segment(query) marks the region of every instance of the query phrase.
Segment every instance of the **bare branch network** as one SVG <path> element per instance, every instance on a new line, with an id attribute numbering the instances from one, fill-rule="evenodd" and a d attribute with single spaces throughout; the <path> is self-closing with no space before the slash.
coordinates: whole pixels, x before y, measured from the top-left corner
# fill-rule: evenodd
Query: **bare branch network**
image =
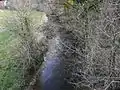
<path id="1" fill-rule="evenodd" d="M 73 64 L 75 65 L 71 65 L 71 68 L 73 68 L 73 76 L 69 82 L 73 84 L 77 87 L 75 88 L 80 88 L 82 84 L 82 86 L 88 87 L 92 89 L 96 89 L 97 90 L 101 88 L 103 90 L 103 89 L 107 90 L 108 86 L 114 81 L 116 81 L 116 82 L 120 80 L 120 66 L 119 68 L 120 60 L 120 26 L 119 28 L 120 20 L 120 4 L 119 6 L 120 1 L 118 0 L 104 0 L 102 4 L 98 5 L 99 11 L 100 12 L 86 10 L 86 6 L 82 6 L 80 5 L 76 8 L 69 9 L 66 13 L 67 14 L 56 12 L 58 11 L 57 9 L 59 8 L 54 8 L 54 10 L 51 8 L 54 14 L 49 16 L 50 20 L 49 27 L 53 26 L 50 32 L 54 32 L 56 35 L 56 31 L 62 32 L 67 31 L 72 33 L 73 34 L 71 38 L 69 38 L 69 41 L 73 43 L 70 45 L 65 41 L 61 38 L 60 42 L 67 50 L 64 52 L 67 53 L 69 51 L 74 52 L 76 56 L 72 60 L 77 63 Z M 54 7 L 59 7 L 59 4 L 55 4 L 56 6 Z M 60 30 L 61 26 L 64 29 Z M 53 25 L 50 24 L 52 22 Z M 72 79 L 76 78 L 75 79 L 75 80 Z"/>

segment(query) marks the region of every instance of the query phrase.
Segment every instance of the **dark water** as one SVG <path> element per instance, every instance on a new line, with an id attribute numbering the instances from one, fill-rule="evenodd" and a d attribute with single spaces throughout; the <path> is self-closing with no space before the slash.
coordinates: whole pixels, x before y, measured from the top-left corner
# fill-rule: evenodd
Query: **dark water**
<path id="1" fill-rule="evenodd" d="M 73 90 L 73 89 L 72 85 L 69 84 L 65 78 L 66 76 L 64 70 L 64 64 L 60 62 L 62 61 L 60 59 L 56 57 L 56 58 L 51 59 L 53 60 L 47 60 L 45 63 L 45 68 L 44 68 L 41 76 L 42 84 L 42 89 L 45 90 Z"/>

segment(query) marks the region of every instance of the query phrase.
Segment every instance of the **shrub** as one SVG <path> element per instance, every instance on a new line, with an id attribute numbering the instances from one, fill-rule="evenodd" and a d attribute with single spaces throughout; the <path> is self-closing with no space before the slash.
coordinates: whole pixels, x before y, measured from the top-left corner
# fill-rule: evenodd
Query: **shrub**
<path id="1" fill-rule="evenodd" d="M 43 17 L 44 19 L 45 15 L 46 14 L 38 12 L 29 10 L 27 9 L 23 9 L 21 10 L 15 11 L 12 13 L 10 17 L 5 17 L 7 18 L 4 26 L 5 26 L 6 30 L 11 34 L 13 38 L 12 43 L 16 43 L 14 45 L 10 43 L 9 43 L 13 48 L 9 51 L 10 57 L 6 59 L 6 62 L 9 64 L 5 64 L 5 71 L 1 72 L 2 73 L 0 77 L 3 79 L 1 79 L 0 80 L 2 80 L 0 84 L 2 90 L 6 89 L 17 90 L 22 90 L 29 86 L 29 81 L 30 83 L 32 79 L 36 73 L 39 69 L 41 64 L 43 60 L 43 54 L 46 48 L 43 41 L 42 40 L 44 37 L 41 31 L 41 24 L 42 26 L 44 22 Z M 2 69 L 4 69 L 3 67 Z"/>

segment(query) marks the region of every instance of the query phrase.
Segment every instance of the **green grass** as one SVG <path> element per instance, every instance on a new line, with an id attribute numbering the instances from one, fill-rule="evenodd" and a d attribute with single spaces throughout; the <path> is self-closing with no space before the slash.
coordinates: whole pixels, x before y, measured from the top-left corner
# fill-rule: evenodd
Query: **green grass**
<path id="1" fill-rule="evenodd" d="M 14 55 L 15 57 L 14 49 L 14 45 L 15 47 L 16 43 L 18 43 L 16 39 L 14 37 L 12 33 L 12 32 L 5 30 L 1 30 L 1 29 L 5 28 L 5 23 L 7 19 L 8 18 L 13 15 L 11 13 L 11 12 L 6 10 L 2 12 L 0 12 L 0 19 L 1 17 L 0 23 L 0 90 L 16 90 L 19 85 L 17 85 L 20 80 L 19 81 L 20 75 L 20 73 L 18 73 L 17 60 L 15 60 Z M 8 28 L 7 26 L 6 28 Z"/>
<path id="2" fill-rule="evenodd" d="M 3 59 L 7 58 L 9 56 L 10 46 L 11 46 L 10 43 L 11 42 L 13 38 L 11 34 L 9 33 L 11 32 L 5 31 L 4 31 L 0 33 L 0 60 Z"/>
<path id="3" fill-rule="evenodd" d="M 20 69 L 18 67 L 18 62 L 15 57 L 15 55 L 18 55 L 15 52 L 15 46 L 17 45 L 18 41 L 18 39 L 14 38 L 14 35 L 9 31 L 2 31 L 4 32 L 0 32 L 0 90 L 20 90 L 19 87 L 21 84 L 23 80 L 21 79 L 22 77 L 21 78 L 22 74 L 21 76 L 22 73 Z"/>
<path id="4" fill-rule="evenodd" d="M 13 64 L 12 60 L 13 61 L 12 55 L 10 51 L 12 50 L 12 44 L 13 38 L 9 31 L 4 31 L 0 33 L 0 90 L 10 90 L 7 88 L 11 87 L 12 83 L 13 84 L 15 72 L 13 72 L 12 68 L 13 67 L 9 66 Z"/>

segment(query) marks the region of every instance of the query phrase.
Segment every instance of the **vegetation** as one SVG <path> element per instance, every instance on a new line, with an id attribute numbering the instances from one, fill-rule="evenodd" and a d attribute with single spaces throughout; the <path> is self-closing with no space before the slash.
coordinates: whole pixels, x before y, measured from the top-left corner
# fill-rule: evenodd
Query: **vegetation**
<path id="1" fill-rule="evenodd" d="M 120 40 L 119 33 L 120 35 L 119 24 L 119 13 L 118 0 L 114 1 L 115 0 L 81 0 L 84 2 L 74 4 L 73 0 L 63 1 L 61 0 L 60 2 L 56 1 L 52 4 L 56 4 L 48 9 L 53 13 L 48 13 L 46 9 L 46 12 L 50 21 L 44 25 L 42 19 L 45 18 L 45 14 L 35 11 L 28 9 L 21 9 L 17 11 L 9 11 L 5 10 L 4 12 L 0 12 L 0 17 L 2 17 L 3 21 L 0 21 L 0 27 L 5 27 L 5 31 L 0 31 L 0 90 L 25 90 L 31 83 L 35 83 L 34 79 L 36 79 L 35 75 L 38 73 L 40 67 L 43 60 L 44 54 L 46 50 L 46 46 L 48 41 L 58 35 L 58 32 L 66 32 L 70 33 L 74 37 L 69 37 L 71 38 L 67 39 L 73 43 L 69 46 L 67 40 L 60 41 L 64 47 L 65 54 L 67 53 L 68 57 L 73 55 L 69 55 L 68 51 L 74 53 L 74 57 L 71 62 L 73 62 L 69 65 L 72 70 L 72 77 L 68 81 L 76 87 L 76 90 L 80 90 L 82 88 L 88 88 L 92 90 L 97 89 L 107 90 L 107 89 L 111 82 L 115 82 L 119 80 L 120 74 L 120 69 L 119 65 L 120 53 Z M 65 38 L 62 35 L 61 38 Z M 48 3 L 50 2 L 45 2 Z"/>
<path id="2" fill-rule="evenodd" d="M 2 19 L 0 23 L 1 27 L 0 36 L 0 63 L 0 90 L 20 90 L 24 88 L 25 90 L 25 87 L 28 83 L 29 85 L 28 80 L 32 79 L 31 78 L 35 73 L 39 67 L 42 61 L 42 56 L 40 55 L 44 52 L 41 52 L 41 47 L 39 50 L 39 47 L 43 46 L 41 42 L 35 41 L 37 40 L 36 38 L 37 34 L 38 33 L 40 32 L 40 28 L 44 21 L 43 22 L 43 17 L 45 17 L 45 14 L 43 13 L 38 12 L 34 11 L 30 12 L 30 11 L 25 12 L 24 10 L 18 12 L 16 11 L 11 12 L 6 10 L 7 11 L 2 11 L 0 15 L 1 15 Z M 26 53 L 34 52 L 29 55 L 29 54 Z M 34 68 L 33 71 L 31 71 L 32 69 L 30 68 Z M 32 45 L 30 44 L 32 41 Z M 35 39 L 34 40 L 34 41 L 31 40 Z M 27 26 L 30 25 L 32 26 Z M 36 33 L 33 32 L 37 32 L 37 33 Z M 31 61 L 34 60 L 36 61 Z M 24 78 L 27 77 L 29 78 Z M 34 47 L 33 45 L 34 43 Z M 27 44 L 27 48 L 26 46 Z M 30 74 L 31 72 L 31 76 Z M 31 27 L 33 28 L 30 28 Z M 30 50 L 32 51 L 29 51 Z M 36 52 L 38 53 L 35 53 Z"/>
<path id="3" fill-rule="evenodd" d="M 16 40 L 15 42 L 15 40 L 11 34 L 9 33 L 11 32 L 5 31 L 4 31 L 0 33 L 0 63 L 1 61 L 0 66 L 0 89 L 2 90 L 6 90 L 11 88 L 15 88 L 15 84 L 17 84 L 17 82 L 18 74 L 20 73 L 16 72 L 17 68 L 16 65 L 17 65 L 16 61 L 17 62 L 13 56 L 13 53 L 11 54 L 13 48 L 14 48 Z"/>
<path id="4" fill-rule="evenodd" d="M 64 48 L 65 46 L 64 51 L 66 55 L 66 52 L 69 57 L 68 58 L 72 55 L 70 54 L 70 56 L 67 52 L 74 52 L 74 59 L 70 59 L 73 60 L 71 65 L 73 77 L 72 76 L 70 80 L 69 78 L 69 82 L 76 86 L 77 90 L 79 90 L 83 87 L 90 88 L 85 90 L 89 90 L 98 89 L 107 90 L 110 82 L 118 81 L 120 76 L 119 75 L 119 68 L 118 64 L 119 60 L 119 24 L 118 26 L 119 20 L 118 21 L 119 16 L 119 12 L 118 11 L 119 7 L 117 7 L 118 3 L 117 1 L 109 0 L 110 1 L 98 0 L 86 0 L 83 4 L 79 4 L 73 5 L 71 8 L 67 7 L 67 11 L 65 8 L 65 12 L 60 12 L 61 8 L 59 4 L 54 4 L 58 7 L 56 9 L 54 5 L 53 12 L 49 17 L 51 21 L 55 25 L 48 25 L 46 31 L 46 36 L 53 36 L 53 37 L 59 35 L 55 32 L 69 32 L 67 33 L 72 34 L 74 35 L 67 40 L 65 38 L 63 41 L 59 41 L 63 44 Z M 68 44 L 69 40 L 73 42 L 73 44 Z M 64 3 L 64 1 L 60 1 L 60 3 Z M 67 49 L 65 52 L 65 48 L 67 48 Z M 54 2 L 58 3 L 58 1 Z M 61 34 L 61 38 L 63 37 Z"/>

